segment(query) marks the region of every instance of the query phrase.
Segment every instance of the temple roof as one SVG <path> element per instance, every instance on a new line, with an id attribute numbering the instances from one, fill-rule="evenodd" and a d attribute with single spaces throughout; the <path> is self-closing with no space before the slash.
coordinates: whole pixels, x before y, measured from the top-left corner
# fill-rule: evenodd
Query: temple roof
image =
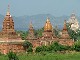
<path id="1" fill-rule="evenodd" d="M 44 31 L 52 31 L 52 24 L 50 22 L 50 18 L 47 18 L 44 28 Z"/>

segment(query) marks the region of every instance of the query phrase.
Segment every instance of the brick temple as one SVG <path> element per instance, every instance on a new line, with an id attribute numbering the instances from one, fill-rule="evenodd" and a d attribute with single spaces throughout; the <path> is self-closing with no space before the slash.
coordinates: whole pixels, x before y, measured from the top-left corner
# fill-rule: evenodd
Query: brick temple
<path id="1" fill-rule="evenodd" d="M 46 45 L 44 46 L 49 45 L 56 41 L 63 45 L 67 45 L 71 46 L 75 43 L 74 42 L 70 37 L 67 30 L 66 21 L 64 21 L 64 23 L 61 36 L 60 38 L 57 38 L 54 33 L 56 33 L 54 31 L 54 27 L 53 29 L 52 25 L 50 21 L 50 18 L 48 18 L 47 17 L 46 22 L 44 25 L 44 30 L 42 34 L 42 37 L 35 37 L 34 32 L 34 28 L 32 24 L 32 22 L 30 22 L 29 28 L 28 32 L 29 30 L 28 36 L 26 36 L 26 40 L 27 40 L 32 43 L 34 49 L 35 48 L 38 46 L 44 45 Z M 10 51 L 17 52 L 24 52 L 24 49 L 22 45 L 25 40 L 22 40 L 19 33 L 18 35 L 15 31 L 14 26 L 14 22 L 9 10 L 10 10 L 8 5 L 8 9 L 5 17 L 3 21 L 3 25 L 2 30 L 0 33 L 0 51 L 2 54 L 6 54 Z"/>
<path id="2" fill-rule="evenodd" d="M 14 22 L 9 10 L 9 6 L 8 5 L 8 9 L 5 17 L 3 21 L 3 25 L 2 30 L 0 33 L 0 52 L 3 54 L 5 54 L 9 52 L 9 51 L 18 52 L 23 52 L 24 50 L 23 46 L 22 45 L 23 39 L 22 41 L 19 33 L 18 35 L 15 31 L 14 26 Z"/>

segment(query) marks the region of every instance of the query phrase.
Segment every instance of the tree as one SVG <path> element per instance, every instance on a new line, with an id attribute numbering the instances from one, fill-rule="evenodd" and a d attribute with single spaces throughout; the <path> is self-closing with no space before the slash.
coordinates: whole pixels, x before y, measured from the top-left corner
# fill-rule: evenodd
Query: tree
<path id="1" fill-rule="evenodd" d="M 60 37 L 60 33 L 59 35 L 60 30 L 56 27 L 58 26 L 55 26 L 54 30 L 53 34 L 54 33 L 56 37 Z"/>
<path id="2" fill-rule="evenodd" d="M 21 35 L 22 40 L 26 40 L 26 36 L 28 35 L 28 31 L 23 31 L 20 33 Z"/>
<path id="3" fill-rule="evenodd" d="M 73 30 L 72 30 L 70 26 L 72 26 L 68 23 L 67 22 L 67 27 L 69 35 L 70 35 L 71 39 L 74 39 L 74 41 L 79 40 L 80 38 L 79 39 L 80 34 L 80 30 L 79 29 L 75 31 Z"/>
<path id="4" fill-rule="evenodd" d="M 8 55 L 8 59 L 11 60 L 19 60 L 16 54 L 12 52 L 10 52 L 6 55 Z"/>
<path id="5" fill-rule="evenodd" d="M 25 50 L 26 51 L 29 47 L 33 47 L 31 43 L 27 41 L 24 41 L 23 46 Z"/>
<path id="6" fill-rule="evenodd" d="M 80 51 L 80 41 L 76 41 L 73 46 L 74 50 L 76 51 Z"/>
<path id="7" fill-rule="evenodd" d="M 44 32 L 44 28 L 42 28 L 34 31 L 34 35 L 37 37 L 41 37 L 42 35 L 43 30 Z"/>

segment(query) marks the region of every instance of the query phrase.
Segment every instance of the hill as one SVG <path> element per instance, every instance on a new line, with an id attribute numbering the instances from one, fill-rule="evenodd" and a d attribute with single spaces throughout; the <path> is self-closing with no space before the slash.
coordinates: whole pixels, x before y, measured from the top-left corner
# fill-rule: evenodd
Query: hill
<path id="1" fill-rule="evenodd" d="M 69 16 L 65 16 L 64 14 L 64 16 L 56 17 L 50 14 L 36 14 L 38 15 L 26 16 L 28 15 L 24 16 L 20 16 L 18 17 L 12 16 L 15 23 L 14 22 L 15 26 L 15 29 L 18 30 L 28 30 L 29 24 L 31 20 L 32 22 L 32 23 L 35 29 L 38 29 L 43 27 L 45 23 L 47 17 L 49 17 L 52 25 L 53 25 L 54 28 L 57 24 L 58 28 L 62 29 L 64 20 L 67 20 L 68 22 Z M 0 31 L 2 29 L 2 25 L 4 18 L 4 16 L 2 15 L 0 15 Z M 80 18 L 78 17 L 77 17 L 79 21 L 80 21 Z"/>

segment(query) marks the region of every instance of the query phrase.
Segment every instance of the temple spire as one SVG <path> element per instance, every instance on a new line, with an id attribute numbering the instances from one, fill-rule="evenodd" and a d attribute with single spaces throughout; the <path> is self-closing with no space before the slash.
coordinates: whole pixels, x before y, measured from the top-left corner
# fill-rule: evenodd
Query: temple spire
<path id="1" fill-rule="evenodd" d="M 50 22 L 50 18 L 48 16 L 46 22 Z"/>
<path id="2" fill-rule="evenodd" d="M 46 22 L 44 26 L 44 31 L 52 31 L 52 24 L 50 22 L 50 18 L 47 18 Z"/>
<path id="3" fill-rule="evenodd" d="M 66 39 L 70 39 L 70 36 L 69 36 L 66 24 L 66 20 L 65 19 L 64 24 L 61 37 L 62 38 Z"/>
<path id="4" fill-rule="evenodd" d="M 74 19 L 74 21 L 76 17 L 75 12 L 74 10 L 71 15 L 71 19 Z"/>
<path id="5" fill-rule="evenodd" d="M 32 22 L 31 20 L 29 27 L 29 28 L 33 28 L 32 23 Z"/>
<path id="6" fill-rule="evenodd" d="M 5 15 L 10 15 L 10 5 L 8 5 L 8 6 L 7 14 Z"/>
<path id="7" fill-rule="evenodd" d="M 33 22 L 30 22 L 29 27 L 28 35 L 26 39 L 35 39 L 34 33 L 34 29 L 32 23 Z"/>
<path id="8" fill-rule="evenodd" d="M 67 30 L 66 21 L 65 19 L 64 23 L 63 30 Z"/>

